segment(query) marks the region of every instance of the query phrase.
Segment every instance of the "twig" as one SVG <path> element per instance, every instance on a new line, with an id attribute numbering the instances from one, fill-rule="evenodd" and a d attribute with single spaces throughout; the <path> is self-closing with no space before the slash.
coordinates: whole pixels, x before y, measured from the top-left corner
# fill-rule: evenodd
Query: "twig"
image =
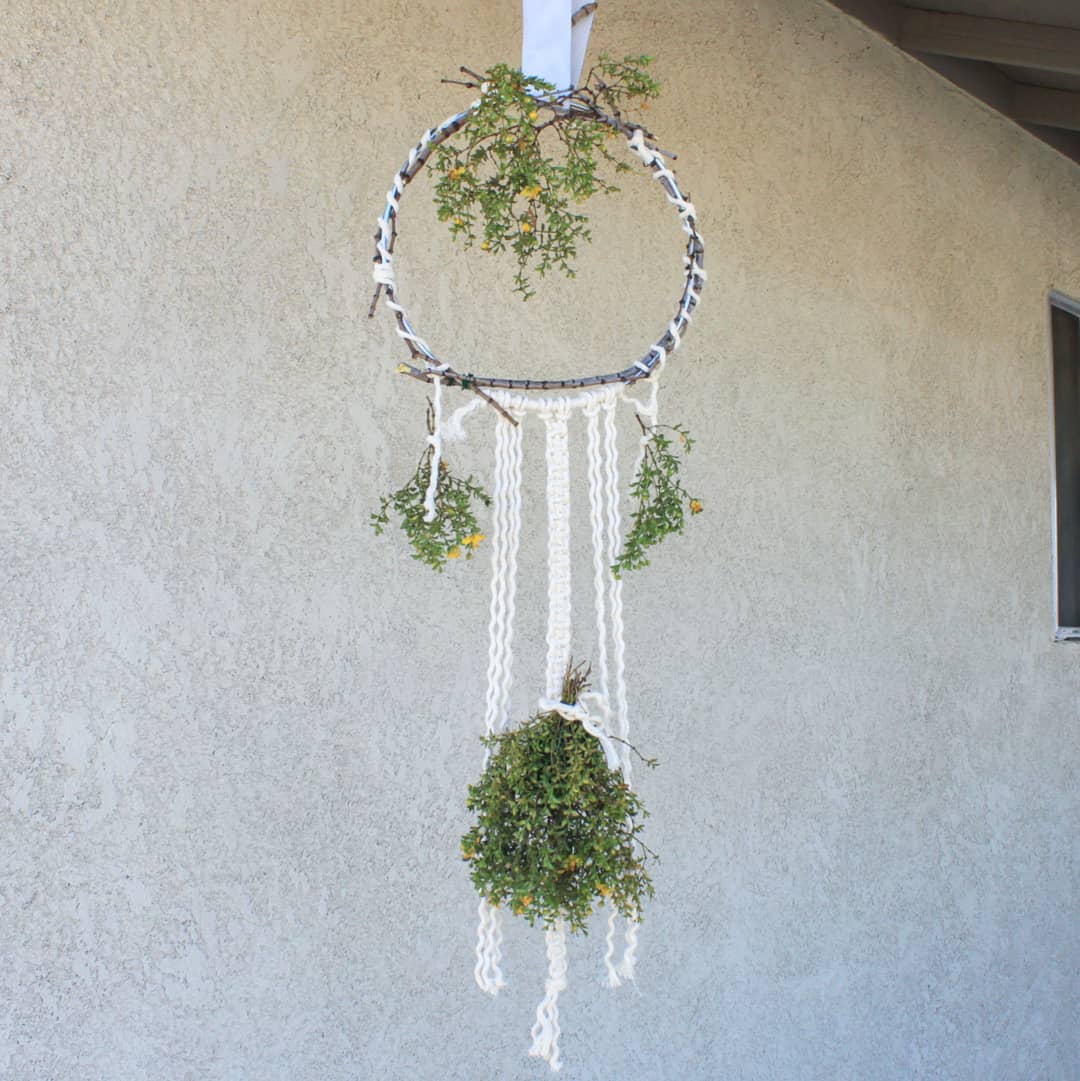
<path id="1" fill-rule="evenodd" d="M 470 388 L 479 396 L 495 409 L 508 421 L 516 427 L 519 426 L 518 421 L 497 401 L 478 386 L 472 385 Z"/>
<path id="2" fill-rule="evenodd" d="M 624 745 L 640 759 L 643 763 L 651 768 L 656 768 L 659 764 L 658 759 L 646 757 L 636 746 L 627 740 L 612 733 L 608 733 L 609 738 Z"/>
<path id="3" fill-rule="evenodd" d="M 368 319 L 373 318 L 379 301 L 383 286 L 381 281 L 376 287 L 368 312 Z"/>

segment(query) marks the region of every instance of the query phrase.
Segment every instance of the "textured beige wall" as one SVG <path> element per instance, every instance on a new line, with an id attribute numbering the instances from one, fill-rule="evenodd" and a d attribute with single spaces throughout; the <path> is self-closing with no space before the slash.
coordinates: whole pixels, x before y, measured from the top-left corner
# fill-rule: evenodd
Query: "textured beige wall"
<path id="1" fill-rule="evenodd" d="M 0 446 L 0 1077 L 5 1081 L 503 1081 L 544 1075 L 523 1053 L 542 978 L 540 936 L 513 929 L 506 944 L 511 990 L 492 1003 L 471 982 L 474 897 L 456 853 L 466 785 L 479 770 L 487 558 L 435 578 L 367 530 L 367 513 L 419 448 L 423 392 L 392 374 L 398 354 L 389 319 L 368 323 L 370 232 L 387 182 L 416 134 L 463 101 L 438 76 L 518 55 L 515 1 L 52 3 L 0 0 L 0 378 L 4 418 Z M 627 588 L 635 739 L 663 764 L 641 782 L 661 863 L 643 937 L 638 994 L 601 988 L 598 941 L 574 945 L 563 1019 L 567 1076 L 582 1080 L 1073 1081 L 1080 1076 L 1077 897 L 1080 652 L 1051 641 L 1046 291 L 1080 292 L 1080 171 L 817 1 L 624 0 L 601 14 L 595 47 L 655 52 L 667 93 L 650 115 L 700 210 L 712 278 L 694 332 L 666 377 L 665 410 L 702 437 L 690 474 L 708 512 Z M 628 356 L 662 324 L 677 289 L 678 230 L 643 180 L 604 208 L 576 290 L 559 283 L 524 310 L 504 289 L 510 275 L 451 251 L 423 198 L 410 193 L 399 263 L 421 329 L 480 368 L 605 367 Z M 525 711 L 541 674 L 540 583 L 526 583 L 518 706 Z M 478 434 L 462 462 L 483 471 L 487 438 Z"/>

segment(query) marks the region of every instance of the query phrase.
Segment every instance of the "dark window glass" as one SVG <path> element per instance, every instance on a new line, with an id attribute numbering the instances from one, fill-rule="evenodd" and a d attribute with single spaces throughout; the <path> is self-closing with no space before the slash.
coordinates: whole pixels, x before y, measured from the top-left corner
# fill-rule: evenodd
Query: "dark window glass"
<path id="1" fill-rule="evenodd" d="M 1051 305 L 1053 356 L 1053 407 L 1054 411 L 1057 554 L 1058 627 L 1074 629 L 1080 628 L 1080 313 L 1080 305 L 1067 305 L 1054 300 Z"/>

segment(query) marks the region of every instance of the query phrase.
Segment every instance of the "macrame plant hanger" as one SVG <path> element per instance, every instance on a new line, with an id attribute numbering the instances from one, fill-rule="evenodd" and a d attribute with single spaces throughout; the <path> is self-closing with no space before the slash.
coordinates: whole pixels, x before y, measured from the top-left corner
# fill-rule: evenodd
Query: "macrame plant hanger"
<path id="1" fill-rule="evenodd" d="M 626 406 L 642 420 L 639 465 L 650 427 L 657 424 L 659 376 L 669 355 L 677 349 L 692 319 L 705 280 L 704 251 L 693 204 L 682 195 L 674 174 L 644 131 L 610 115 L 598 117 L 620 136 L 677 210 L 686 239 L 683 290 L 671 321 L 641 359 L 618 371 L 579 378 L 530 380 L 477 375 L 441 359 L 413 327 L 400 297 L 392 263 L 401 197 L 437 146 L 462 128 L 479 102 L 424 133 L 393 180 L 378 227 L 373 277 L 396 321 L 396 329 L 410 356 L 398 370 L 433 387 L 432 460 L 424 510 L 433 518 L 440 463 L 446 446 L 466 439 L 466 424 L 482 409 L 494 418 L 494 461 L 490 534 L 492 569 L 488 633 L 489 641 L 484 722 L 489 737 L 509 729 L 514 660 L 514 624 L 523 503 L 523 427 L 531 423 L 542 424 L 545 436 L 548 584 L 547 650 L 544 689 L 537 708 L 580 724 L 599 744 L 609 767 L 631 782 L 622 581 L 612 573 L 622 535 L 617 437 L 619 407 Z M 562 683 L 571 656 L 572 605 L 570 428 L 582 420 L 586 431 L 584 473 L 587 482 L 592 553 L 595 689 L 572 704 L 561 701 Z M 580 76 L 594 2 L 572 12 L 570 0 L 524 0 L 523 71 L 570 89 Z M 537 1008 L 529 1053 L 560 1069 L 558 996 L 567 986 L 567 928 L 561 919 L 545 929 L 548 969 L 544 996 Z M 494 996 L 506 985 L 502 969 L 502 911 L 483 898 L 480 902 L 474 976 L 481 990 Z M 604 959 L 608 986 L 615 988 L 634 977 L 638 938 L 637 920 L 625 920 L 620 950 L 619 917 L 612 907 L 607 926 Z M 451 386 L 470 391 L 473 396 L 455 411 L 447 412 L 444 397 Z M 648 381 L 644 397 L 629 393 L 638 381 Z M 567 108 L 581 107 L 568 97 Z"/>

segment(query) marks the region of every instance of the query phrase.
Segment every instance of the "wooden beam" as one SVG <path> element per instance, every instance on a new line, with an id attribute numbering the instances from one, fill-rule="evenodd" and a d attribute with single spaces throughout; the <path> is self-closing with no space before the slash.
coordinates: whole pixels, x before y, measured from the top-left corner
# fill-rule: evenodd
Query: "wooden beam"
<path id="1" fill-rule="evenodd" d="M 983 61 L 997 64 L 1053 71 L 1080 75 L 1080 29 L 928 11 L 909 8 L 902 13 L 899 43 L 904 50 Z"/>
<path id="2" fill-rule="evenodd" d="M 1021 122 L 1080 132 L 1080 92 L 1017 84 L 1013 89 L 1012 115 Z"/>

